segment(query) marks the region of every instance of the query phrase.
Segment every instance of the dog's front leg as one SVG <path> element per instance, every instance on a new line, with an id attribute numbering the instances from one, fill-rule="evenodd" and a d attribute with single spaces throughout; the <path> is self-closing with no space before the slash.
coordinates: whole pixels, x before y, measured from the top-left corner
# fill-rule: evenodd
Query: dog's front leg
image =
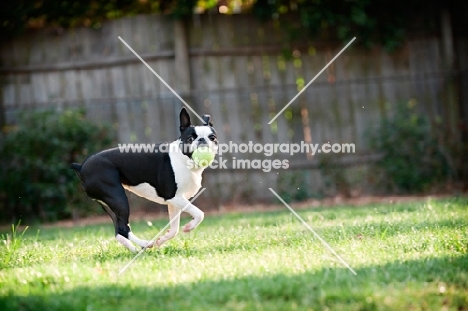
<path id="1" fill-rule="evenodd" d="M 171 204 L 168 204 L 168 212 L 170 223 L 170 228 L 165 235 L 159 238 L 156 242 L 156 246 L 159 247 L 163 245 L 166 242 L 176 236 L 179 230 L 180 220 L 180 210 L 176 207 Z"/>
<path id="2" fill-rule="evenodd" d="M 194 229 L 201 223 L 204 218 L 204 213 L 199 208 L 192 204 L 189 200 L 184 197 L 179 196 L 181 197 L 175 197 L 172 199 L 168 200 L 168 202 L 176 207 L 180 210 L 182 210 L 186 212 L 191 215 L 193 219 L 183 227 L 183 231 L 185 232 L 189 232 Z"/>

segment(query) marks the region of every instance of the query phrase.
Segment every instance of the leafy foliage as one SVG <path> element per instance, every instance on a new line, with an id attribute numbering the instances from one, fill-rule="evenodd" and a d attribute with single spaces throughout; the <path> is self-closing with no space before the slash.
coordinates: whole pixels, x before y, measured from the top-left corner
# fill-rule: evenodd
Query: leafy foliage
<path id="1" fill-rule="evenodd" d="M 255 1 L 242 1 L 241 12 L 252 12 L 254 16 L 263 21 L 273 20 L 287 32 L 291 41 L 307 39 L 343 40 L 348 41 L 352 36 L 357 36 L 362 44 L 369 47 L 376 44 L 382 44 L 390 50 L 397 48 L 404 40 L 410 25 L 417 25 L 426 29 L 435 29 L 438 16 L 442 1 L 428 2 L 418 0 L 409 0 L 402 3 L 388 0 L 378 1 L 361 0 L 347 1 L 328 1 L 324 0 L 308 1 L 282 0 L 257 0 Z M 192 15 L 194 11 L 205 12 L 220 6 L 227 8 L 228 12 L 239 12 L 239 1 L 192 0 L 110 0 L 105 2 L 94 0 L 64 0 L 58 2 L 54 0 L 20 0 L 16 1 L 3 1 L 0 5 L 0 35 L 15 35 L 21 32 L 26 26 L 39 27 L 50 25 L 64 27 L 83 26 L 99 28 L 102 21 L 140 14 L 166 14 L 176 18 L 184 18 Z"/>
<path id="2" fill-rule="evenodd" d="M 261 20 L 276 20 L 281 27 L 286 30 L 292 41 L 304 39 L 304 32 L 310 38 L 320 38 L 324 40 L 337 40 L 348 41 L 355 35 L 364 46 L 369 47 L 378 44 L 383 44 L 389 51 L 397 48 L 404 42 L 409 27 L 417 23 L 428 29 L 435 28 L 436 18 L 423 18 L 438 11 L 439 2 L 431 2 L 431 4 L 417 0 L 410 0 L 403 2 L 397 2 L 389 0 L 377 1 L 362 0 L 350 1 L 329 1 L 325 0 L 307 1 L 275 0 L 257 0 L 253 7 L 253 13 Z M 298 13 L 299 19 L 295 15 L 291 18 L 290 13 Z"/>
<path id="3" fill-rule="evenodd" d="M 306 172 L 291 171 L 293 172 L 283 172 L 278 175 L 278 191 L 281 197 L 287 202 L 302 201 L 306 200 L 309 196 L 308 189 L 304 185 L 308 184 L 306 180 Z"/>
<path id="4" fill-rule="evenodd" d="M 0 221 L 10 221 L 14 219 L 28 219 L 51 220 L 69 218 L 73 211 L 72 207 L 82 204 L 86 197 L 73 195 L 79 190 L 80 184 L 73 171 L 69 168 L 69 164 L 74 161 L 81 160 L 90 152 L 96 151 L 111 143 L 111 138 L 105 127 L 100 127 L 85 121 L 83 111 L 68 110 L 60 114 L 52 111 L 26 113 L 22 115 L 17 126 L 6 134 L 0 150 L 0 215 Z"/>
<path id="5" fill-rule="evenodd" d="M 449 173 L 449 168 L 447 159 L 438 141 L 437 137 L 431 129 L 431 125 L 427 117 L 418 114 L 415 110 L 415 105 L 410 101 L 409 105 L 400 105 L 393 116 L 384 120 L 370 135 L 370 146 L 377 154 L 381 154 L 382 158 L 376 163 L 377 167 L 383 172 L 382 180 L 380 180 L 386 187 L 405 192 L 416 192 L 421 191 L 436 182 L 447 180 Z"/>
<path id="6" fill-rule="evenodd" d="M 193 0 L 182 0 L 160 1 L 149 0 L 145 1 L 137 0 L 111 0 L 103 2 L 96 0 L 64 0 L 58 2 L 54 0 L 20 0 L 18 1 L 3 1 L 0 5 L 0 33 L 4 36 L 16 35 L 20 33 L 27 27 L 40 27 L 50 25 L 64 27 L 69 27 L 82 26 L 98 28 L 103 21 L 141 14 L 163 13 L 172 15 L 176 17 L 183 17 L 192 14 L 192 11 L 197 1 Z"/>

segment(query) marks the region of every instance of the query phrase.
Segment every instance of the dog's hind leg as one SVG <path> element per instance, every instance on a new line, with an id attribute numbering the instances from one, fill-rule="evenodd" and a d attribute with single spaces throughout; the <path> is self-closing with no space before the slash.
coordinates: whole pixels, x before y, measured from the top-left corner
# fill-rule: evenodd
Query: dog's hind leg
<path id="1" fill-rule="evenodd" d="M 124 243 L 122 243 L 123 238 L 127 239 L 141 247 L 150 247 L 154 246 L 149 241 L 140 239 L 133 234 L 130 227 L 129 222 L 129 206 L 127 198 L 123 187 L 120 185 L 117 195 L 116 190 L 113 195 L 110 199 L 111 203 L 111 208 L 116 215 L 116 239 L 120 242 L 126 246 Z"/>
<path id="2" fill-rule="evenodd" d="M 138 250 L 137 249 L 130 240 L 119 234 L 117 230 L 118 226 L 117 222 L 117 218 L 115 214 L 109 207 L 106 203 L 101 200 L 97 200 L 101 205 L 103 209 L 107 212 L 110 217 L 112 218 L 116 232 L 115 231 L 116 236 L 116 240 L 119 242 L 132 252 L 136 252 Z"/>
<path id="3" fill-rule="evenodd" d="M 109 160 L 99 158 L 92 158 L 85 163 L 81 170 L 81 178 L 86 192 L 88 196 L 100 202 L 103 207 L 113 220 L 115 229 L 115 236 L 118 241 L 131 251 L 136 251 L 135 247 L 131 242 L 135 243 L 141 247 L 150 247 L 150 241 L 142 240 L 133 235 L 129 223 L 129 217 L 130 209 L 127 196 L 120 180 L 120 173 Z M 96 174 L 97 170 L 100 174 Z"/>
<path id="4" fill-rule="evenodd" d="M 169 240 L 176 236 L 177 235 L 179 231 L 180 219 L 180 214 L 179 209 L 170 204 L 168 204 L 168 212 L 170 223 L 170 228 L 165 235 L 161 237 L 155 242 L 157 247 L 159 247 Z"/>
<path id="5" fill-rule="evenodd" d="M 123 245 L 131 251 L 135 253 L 136 249 L 131 242 L 135 243 L 141 247 L 153 247 L 149 241 L 140 239 L 132 233 L 129 223 L 129 203 L 124 189 L 121 184 L 113 185 L 106 184 L 106 186 L 100 189 L 102 199 L 98 200 L 111 217 L 114 223 L 116 239 Z"/>

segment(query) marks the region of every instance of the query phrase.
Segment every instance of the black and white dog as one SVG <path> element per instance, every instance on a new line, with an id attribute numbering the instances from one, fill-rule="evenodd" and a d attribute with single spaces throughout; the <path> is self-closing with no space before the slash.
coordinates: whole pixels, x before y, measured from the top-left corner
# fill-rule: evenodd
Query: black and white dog
<path id="1" fill-rule="evenodd" d="M 153 247 L 150 241 L 140 239 L 132 233 L 129 223 L 129 204 L 124 188 L 151 201 L 168 205 L 169 220 L 178 217 L 171 223 L 169 231 L 154 243 L 158 247 L 174 237 L 178 233 L 180 221 L 179 212 L 183 209 L 194 218 L 182 228 L 184 232 L 188 232 L 196 228 L 204 218 L 204 213 L 189 201 L 201 188 L 202 174 L 205 168 L 194 165 L 190 156 L 197 147 L 207 146 L 216 152 L 218 147 L 217 134 L 212 125 L 210 115 L 203 115 L 205 125 L 201 126 L 192 126 L 190 117 L 185 108 L 181 109 L 180 116 L 180 138 L 174 142 L 156 145 L 157 150 L 166 152 L 141 153 L 137 152 L 123 152 L 118 148 L 106 150 L 91 156 L 85 160 L 83 164 L 73 163 L 70 167 L 77 172 L 88 196 L 98 201 L 114 221 L 116 239 L 131 251 L 137 250 L 133 243 L 141 247 Z"/>

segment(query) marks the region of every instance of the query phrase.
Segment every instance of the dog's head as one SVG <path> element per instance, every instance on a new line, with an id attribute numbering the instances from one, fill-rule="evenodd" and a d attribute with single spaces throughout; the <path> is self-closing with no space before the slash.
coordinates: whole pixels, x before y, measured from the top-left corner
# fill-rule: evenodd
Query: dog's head
<path id="1" fill-rule="evenodd" d="M 212 124 L 210 115 L 203 115 L 202 117 L 204 124 L 200 126 L 195 126 L 191 124 L 190 116 L 189 115 L 185 108 L 182 108 L 180 115 L 180 129 L 181 135 L 179 138 L 182 152 L 187 156 L 191 158 L 193 151 L 199 147 L 205 146 L 209 146 L 216 154 L 218 150 L 218 144 L 217 133 Z"/>

